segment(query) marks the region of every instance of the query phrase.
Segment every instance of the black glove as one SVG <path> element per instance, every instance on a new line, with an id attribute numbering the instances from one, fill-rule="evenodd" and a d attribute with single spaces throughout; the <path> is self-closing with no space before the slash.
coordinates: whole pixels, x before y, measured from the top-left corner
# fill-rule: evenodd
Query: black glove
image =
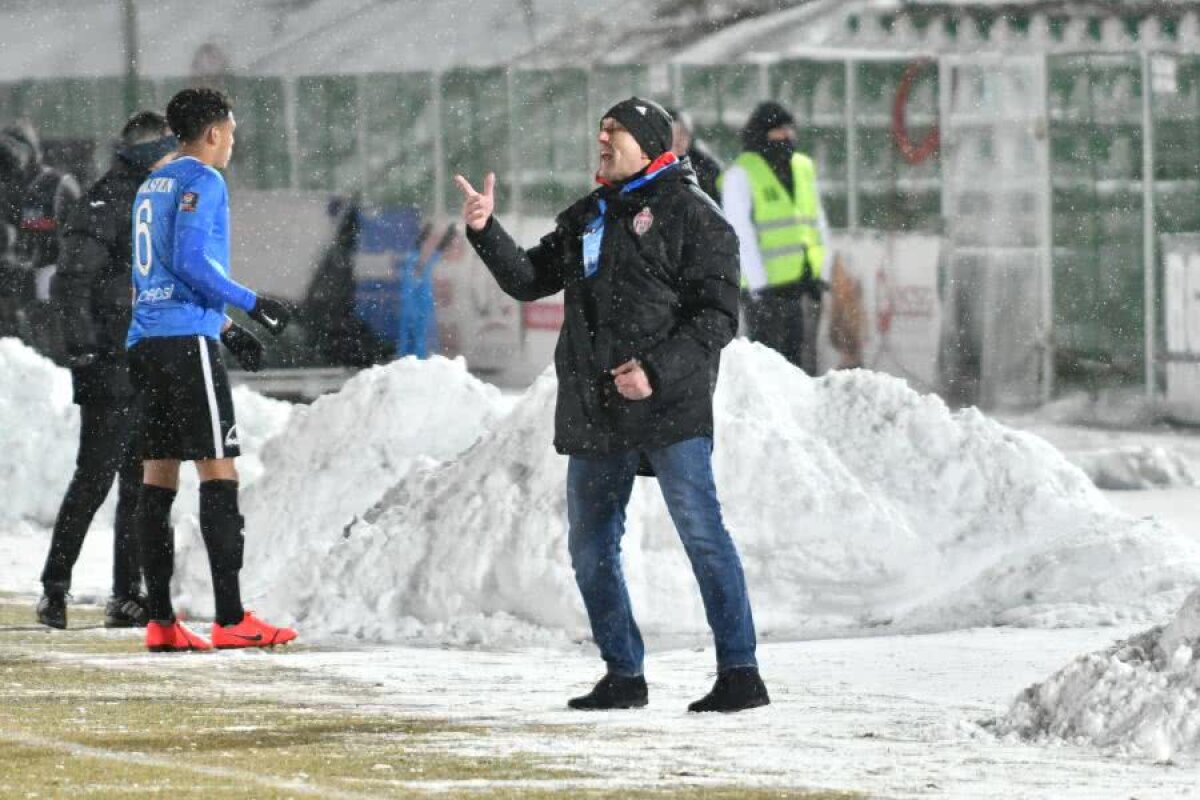
<path id="1" fill-rule="evenodd" d="M 259 339 L 248 330 L 234 322 L 230 327 L 221 334 L 221 341 L 233 355 L 243 369 L 250 372 L 256 372 L 261 369 L 264 347 Z"/>
<path id="2" fill-rule="evenodd" d="M 259 296 L 254 306 L 249 312 L 249 317 L 264 327 L 270 334 L 278 336 L 285 329 L 292 315 L 291 309 L 283 302 L 269 297 Z"/>

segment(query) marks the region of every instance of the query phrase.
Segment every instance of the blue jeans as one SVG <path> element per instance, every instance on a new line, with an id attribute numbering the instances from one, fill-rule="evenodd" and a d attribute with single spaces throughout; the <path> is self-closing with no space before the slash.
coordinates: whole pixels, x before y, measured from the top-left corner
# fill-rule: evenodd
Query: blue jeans
<path id="1" fill-rule="evenodd" d="M 567 476 L 568 543 L 574 571 L 590 621 L 593 637 L 611 674 L 635 677 L 643 673 L 644 643 L 633 616 L 621 564 L 621 539 L 624 533 L 625 515 L 641 454 L 635 451 L 600 457 L 570 456 Z M 644 453 L 655 472 L 668 509 L 698 582 L 707 618 L 715 640 L 718 670 L 756 665 L 754 625 L 741 562 L 733 542 L 723 522 L 712 470 L 712 438 L 698 437 Z"/>

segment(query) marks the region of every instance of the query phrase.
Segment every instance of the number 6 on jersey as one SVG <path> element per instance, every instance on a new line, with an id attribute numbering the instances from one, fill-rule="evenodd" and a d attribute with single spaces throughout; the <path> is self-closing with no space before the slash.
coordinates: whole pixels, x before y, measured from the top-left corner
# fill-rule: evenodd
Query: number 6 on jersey
<path id="1" fill-rule="evenodd" d="M 152 264 L 152 246 L 150 230 L 150 225 L 153 216 L 150 199 L 145 199 L 138 206 L 135 217 L 135 234 L 134 238 L 135 250 L 135 260 L 138 271 L 144 276 L 149 274 Z"/>

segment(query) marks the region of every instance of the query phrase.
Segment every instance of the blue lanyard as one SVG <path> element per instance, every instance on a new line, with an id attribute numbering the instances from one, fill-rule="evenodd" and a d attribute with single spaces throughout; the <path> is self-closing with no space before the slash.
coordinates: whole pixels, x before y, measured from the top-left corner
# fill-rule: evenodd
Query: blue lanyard
<path id="1" fill-rule="evenodd" d="M 598 198 L 597 202 L 600 213 L 585 227 L 583 234 L 583 273 L 585 278 L 592 278 L 599 270 L 601 248 L 605 227 L 605 217 L 607 209 L 607 201 L 603 198 Z M 633 191 L 650 182 L 666 171 L 678 166 L 679 161 L 674 161 L 651 173 L 648 173 L 622 187 L 619 193 L 623 194 Z"/>
<path id="2" fill-rule="evenodd" d="M 598 198 L 599 214 L 585 228 L 583 236 L 583 253 L 584 277 L 589 278 L 598 273 L 601 248 L 605 225 L 605 215 L 607 208 L 607 202 L 602 198 Z"/>

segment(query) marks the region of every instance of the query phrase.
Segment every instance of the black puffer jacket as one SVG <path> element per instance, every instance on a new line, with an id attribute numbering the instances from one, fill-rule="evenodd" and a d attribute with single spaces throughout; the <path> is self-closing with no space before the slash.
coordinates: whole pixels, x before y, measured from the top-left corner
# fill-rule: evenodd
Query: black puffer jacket
<path id="1" fill-rule="evenodd" d="M 138 187 L 149 173 L 117 158 L 111 169 L 88 190 L 69 216 L 64 226 L 61 261 L 54 279 L 53 297 L 62 327 L 67 353 L 74 357 L 93 353 L 97 358 L 92 364 L 72 369 L 76 403 L 98 404 L 125 399 L 132 394 L 125 353 L 125 341 L 131 316 L 132 206 Z"/>
<path id="2" fill-rule="evenodd" d="M 698 188 L 692 170 L 683 164 L 659 173 L 651 182 L 625 195 L 604 187 L 582 199 L 558 216 L 556 229 L 529 251 L 519 248 L 494 218 L 482 232 L 468 231 L 468 238 L 504 290 L 518 300 L 532 300 L 565 290 L 565 317 L 554 357 L 559 382 L 554 443 L 561 454 L 597 454 L 656 449 L 713 432 L 712 402 L 721 351 L 736 333 L 739 274 L 737 237 L 715 204 Z M 651 381 L 653 395 L 637 402 L 624 399 L 616 390 L 610 371 L 632 358 L 639 358 Z M 582 231 L 597 214 L 601 196 L 608 202 L 599 270 L 590 279 L 583 276 Z"/>

